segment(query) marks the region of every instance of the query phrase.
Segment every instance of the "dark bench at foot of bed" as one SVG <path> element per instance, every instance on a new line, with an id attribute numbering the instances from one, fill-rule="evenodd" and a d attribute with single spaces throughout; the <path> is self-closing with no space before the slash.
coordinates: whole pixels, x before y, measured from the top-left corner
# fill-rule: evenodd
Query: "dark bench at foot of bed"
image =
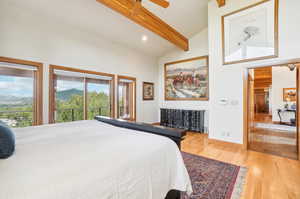
<path id="1" fill-rule="evenodd" d="M 172 190 L 170 191 L 169 191 L 165 199 L 180 199 L 181 197 L 181 192 L 176 190 Z"/>
<path id="2" fill-rule="evenodd" d="M 102 122 L 115 126 L 119 127 L 124 128 L 141 131 L 163 136 L 167 137 L 171 139 L 176 143 L 180 150 L 180 148 L 181 144 L 180 144 L 186 134 L 187 131 L 185 130 L 172 128 L 160 126 L 151 125 L 151 124 L 135 122 L 119 119 L 115 119 L 108 117 L 100 116 L 96 116 L 95 119 Z M 181 194 L 180 191 L 174 190 L 170 190 L 172 191 L 169 191 L 165 199 L 180 199 Z"/>
<path id="3" fill-rule="evenodd" d="M 181 142 L 186 134 L 187 131 L 182 129 L 171 128 L 162 126 L 157 126 L 145 123 L 138 122 L 134 122 L 120 119 L 115 119 L 108 117 L 100 116 L 96 116 L 95 119 L 102 122 L 113 125 L 119 127 L 124 128 L 141 131 L 150 133 L 167 137 L 171 139 L 179 146 L 179 150 L 181 146 Z"/>

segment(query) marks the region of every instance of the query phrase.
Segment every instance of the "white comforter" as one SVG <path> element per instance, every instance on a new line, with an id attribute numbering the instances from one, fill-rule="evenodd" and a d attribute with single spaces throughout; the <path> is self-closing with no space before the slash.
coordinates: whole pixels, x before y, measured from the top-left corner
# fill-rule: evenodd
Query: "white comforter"
<path id="1" fill-rule="evenodd" d="M 80 121 L 68 123 L 15 129 L 16 139 L 16 152 L 10 159 L 0 160 L 0 199 L 163 199 L 169 190 L 175 189 L 192 193 L 191 183 L 180 152 L 174 142 L 164 137 L 136 131 L 115 127 L 96 121 Z"/>

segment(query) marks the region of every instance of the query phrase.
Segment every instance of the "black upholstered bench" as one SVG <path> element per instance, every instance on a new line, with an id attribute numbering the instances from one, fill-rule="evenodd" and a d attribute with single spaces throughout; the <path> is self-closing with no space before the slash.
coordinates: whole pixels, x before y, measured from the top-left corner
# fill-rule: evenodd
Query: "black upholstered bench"
<path id="1" fill-rule="evenodd" d="M 115 119 L 108 117 L 100 116 L 96 116 L 95 119 L 102 122 L 115 126 L 139 131 L 146 132 L 150 133 L 167 137 L 171 139 L 177 144 L 180 149 L 181 145 L 181 142 L 186 134 L 187 131 L 182 129 L 171 128 L 162 126 L 157 126 L 145 123 L 129 121 L 120 119 Z"/>

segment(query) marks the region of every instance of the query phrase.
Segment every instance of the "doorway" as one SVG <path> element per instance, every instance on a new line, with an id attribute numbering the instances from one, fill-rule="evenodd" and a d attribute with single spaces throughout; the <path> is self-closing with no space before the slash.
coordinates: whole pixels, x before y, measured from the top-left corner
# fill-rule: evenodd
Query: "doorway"
<path id="1" fill-rule="evenodd" d="M 298 159 L 298 121 L 297 123 L 298 113 L 298 77 L 299 70 L 297 67 L 291 68 L 284 66 L 267 66 L 269 67 L 255 68 L 248 69 L 247 114 L 247 148 L 250 150 L 261 152 L 293 159 Z"/>
<path id="2" fill-rule="evenodd" d="M 124 76 L 118 76 L 117 81 L 118 82 L 117 87 L 117 104 L 118 118 L 128 120 L 135 121 L 136 119 L 136 78 L 132 77 Z"/>

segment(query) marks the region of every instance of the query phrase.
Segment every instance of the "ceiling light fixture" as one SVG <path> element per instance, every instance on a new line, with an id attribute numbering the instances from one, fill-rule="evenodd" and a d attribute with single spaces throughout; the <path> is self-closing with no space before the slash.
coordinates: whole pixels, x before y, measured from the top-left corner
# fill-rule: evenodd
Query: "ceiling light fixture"
<path id="1" fill-rule="evenodd" d="M 288 64 L 287 67 L 291 70 L 289 71 L 294 71 L 294 70 L 296 67 L 296 65 L 294 64 Z"/>
<path id="2" fill-rule="evenodd" d="M 142 41 L 145 42 L 149 39 L 148 38 L 145 34 L 143 37 L 142 35 Z"/>

